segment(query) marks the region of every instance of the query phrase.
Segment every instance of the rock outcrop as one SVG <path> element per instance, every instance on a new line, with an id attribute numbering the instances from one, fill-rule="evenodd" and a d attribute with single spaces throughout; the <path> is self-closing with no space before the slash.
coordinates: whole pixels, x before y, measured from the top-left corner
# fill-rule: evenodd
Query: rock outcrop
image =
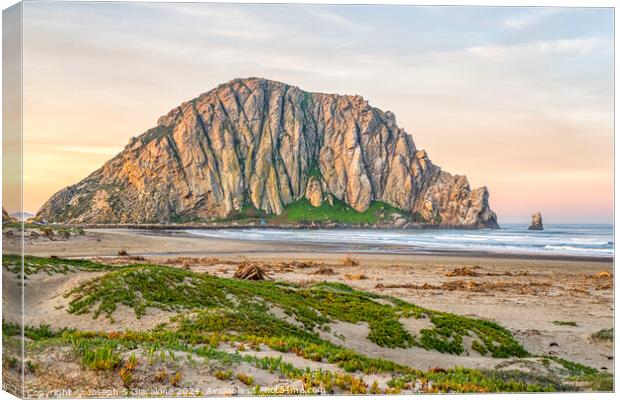
<path id="1" fill-rule="evenodd" d="M 310 177 L 306 186 L 305 196 L 309 201 L 313 207 L 320 207 L 323 202 L 323 193 L 321 184 L 319 180 L 315 177 Z"/>
<path id="2" fill-rule="evenodd" d="M 75 223 L 128 223 L 167 222 L 181 220 L 206 220 L 234 215 L 248 205 L 269 214 L 282 214 L 288 204 L 306 197 L 315 206 L 338 199 L 359 211 L 364 211 L 375 201 L 381 201 L 406 211 L 428 223 L 450 226 L 483 227 L 498 228 L 495 214 L 489 207 L 487 187 L 471 190 L 466 177 L 447 173 L 431 162 L 426 152 L 417 149 L 411 136 L 397 126 L 394 114 L 371 107 L 363 97 L 306 92 L 296 87 L 264 79 L 250 78 L 233 80 L 177 107 L 159 119 L 156 127 L 131 140 L 124 150 L 85 179 L 54 194 L 41 208 L 37 216 L 52 221 Z"/>
<path id="3" fill-rule="evenodd" d="M 4 207 L 2 207 L 2 222 L 5 223 L 15 222 L 16 221 L 15 218 L 11 217 Z"/>
<path id="4" fill-rule="evenodd" d="M 542 216 L 540 212 L 535 212 L 532 216 L 531 224 L 528 228 L 528 230 L 543 230 L 543 227 Z"/>

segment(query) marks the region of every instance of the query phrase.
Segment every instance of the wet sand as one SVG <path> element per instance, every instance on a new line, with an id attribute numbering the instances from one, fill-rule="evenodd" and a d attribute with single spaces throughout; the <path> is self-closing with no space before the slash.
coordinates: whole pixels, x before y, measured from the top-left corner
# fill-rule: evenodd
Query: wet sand
<path id="1" fill-rule="evenodd" d="M 405 246 L 360 244 L 356 245 L 331 243 L 317 243 L 235 240 L 193 235 L 182 231 L 142 230 L 126 229 L 86 229 L 86 235 L 68 240 L 57 240 L 53 241 L 45 239 L 33 240 L 27 239 L 24 246 L 26 254 L 45 256 L 53 254 L 69 257 L 116 256 L 121 249 L 133 255 L 156 257 L 177 256 L 189 256 L 200 257 L 213 256 L 222 257 L 249 256 L 274 257 L 294 253 L 296 258 L 315 257 L 319 254 L 330 259 L 332 254 L 339 255 L 351 253 L 379 257 L 405 256 L 409 258 L 430 257 L 469 259 L 505 259 L 509 260 L 554 261 L 606 263 L 613 263 L 613 259 L 606 257 L 575 256 L 569 255 L 542 255 L 499 253 L 472 251 L 433 251 L 417 249 Z M 18 253 L 20 248 L 17 239 L 5 240 L 4 250 L 9 253 Z"/>

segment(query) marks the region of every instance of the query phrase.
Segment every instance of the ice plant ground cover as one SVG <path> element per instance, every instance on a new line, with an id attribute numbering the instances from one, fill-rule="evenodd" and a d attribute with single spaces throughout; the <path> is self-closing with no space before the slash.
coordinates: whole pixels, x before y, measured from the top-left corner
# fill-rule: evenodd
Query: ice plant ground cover
<path id="1" fill-rule="evenodd" d="M 260 371 L 303 385 L 305 390 L 313 389 L 341 393 L 400 393 L 404 391 L 459 392 L 548 391 L 574 390 L 577 383 L 597 389 L 609 387 L 612 377 L 595 369 L 553 356 L 529 354 L 507 329 L 493 322 L 425 309 L 393 297 L 356 290 L 344 284 L 326 282 L 305 286 L 275 281 L 249 281 L 217 277 L 180 268 L 152 264 L 108 265 L 86 260 L 33 257 L 25 257 L 25 285 L 37 274 L 95 274 L 62 294 L 67 300 L 66 312 L 78 315 L 87 314 L 101 321 L 101 331 L 84 331 L 69 327 L 52 329 L 46 325 L 26 327 L 27 368 L 33 377 L 49 372 L 44 355 L 48 353 L 63 352 L 90 372 L 127 388 L 142 386 L 149 382 L 178 387 L 183 385 L 189 370 L 207 366 L 210 374 L 218 381 L 237 381 L 255 393 L 261 393 L 261 384 L 246 370 Z M 521 371 L 461 368 L 421 370 L 377 357 L 370 357 L 327 340 L 332 323 L 368 324 L 368 340 L 384 349 L 418 347 L 425 350 L 457 354 L 472 352 L 509 361 L 539 364 L 542 371 L 536 374 Z M 105 327 L 114 321 L 115 311 L 120 307 L 129 307 L 138 320 L 149 310 L 171 313 L 170 320 L 148 330 L 110 330 Z M 4 321 L 3 340 L 9 350 L 21 332 L 18 326 Z M 429 326 L 412 335 L 400 322 L 408 318 L 427 320 Z M 21 256 L 4 256 L 3 269 L 19 276 Z M 2 363 L 10 369 L 21 368 L 14 357 L 7 351 Z M 312 361 L 305 367 L 287 360 L 291 357 Z M 469 340 L 471 349 L 464 349 L 464 339 Z"/>

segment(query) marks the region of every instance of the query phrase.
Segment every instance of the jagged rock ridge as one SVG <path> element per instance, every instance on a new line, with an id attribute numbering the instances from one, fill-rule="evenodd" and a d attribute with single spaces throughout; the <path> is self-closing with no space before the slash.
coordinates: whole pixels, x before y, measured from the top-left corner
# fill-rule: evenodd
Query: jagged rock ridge
<path id="1" fill-rule="evenodd" d="M 268 213 L 281 214 L 289 204 L 307 196 L 314 206 L 338 198 L 358 211 L 366 210 L 373 201 L 383 201 L 435 224 L 475 227 L 497 227 L 496 214 L 489 208 L 487 187 L 471 190 L 466 177 L 448 174 L 432 163 L 424 150 L 417 150 L 411 136 L 397 126 L 394 114 L 370 106 L 362 97 L 307 92 L 283 83 L 256 78 L 233 80 L 175 108 L 159 119 L 156 127 L 131 140 L 124 150 L 85 179 L 54 194 L 41 208 L 37 216 L 51 221 L 78 223 L 126 223 L 167 222 L 182 219 L 209 219 L 229 216 L 250 205 Z"/>

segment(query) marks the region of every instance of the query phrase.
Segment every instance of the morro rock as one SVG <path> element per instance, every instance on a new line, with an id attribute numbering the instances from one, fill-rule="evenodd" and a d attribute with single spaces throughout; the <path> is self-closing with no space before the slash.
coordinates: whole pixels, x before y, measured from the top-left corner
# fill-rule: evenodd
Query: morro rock
<path id="1" fill-rule="evenodd" d="M 338 200 L 361 212 L 376 202 L 383 202 L 421 218 L 426 223 L 449 226 L 498 228 L 496 216 L 489 206 L 489 193 L 486 186 L 472 190 L 465 176 L 451 175 L 432 163 L 425 151 L 417 149 L 411 136 L 398 126 L 394 114 L 373 107 L 360 96 L 313 93 L 283 83 L 256 78 L 233 80 L 178 106 L 159 119 L 155 127 L 130 140 L 125 149 L 83 180 L 54 194 L 40 209 L 38 217 L 50 221 L 70 223 L 161 223 L 173 221 L 203 221 L 235 215 L 245 207 L 251 207 L 269 214 L 282 214 L 288 205 L 306 198 L 315 206 Z"/>
<path id="2" fill-rule="evenodd" d="M 537 212 L 532 215 L 531 225 L 528 228 L 528 230 L 543 230 L 542 216 L 540 212 Z"/>

